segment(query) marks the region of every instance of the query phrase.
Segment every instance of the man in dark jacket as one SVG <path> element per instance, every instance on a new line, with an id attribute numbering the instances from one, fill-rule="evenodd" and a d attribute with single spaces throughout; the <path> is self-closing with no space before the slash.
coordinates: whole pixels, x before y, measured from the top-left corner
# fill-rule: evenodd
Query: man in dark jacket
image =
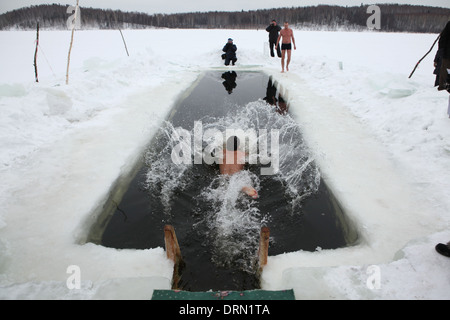
<path id="1" fill-rule="evenodd" d="M 433 74 L 437 75 L 436 76 L 435 85 L 434 85 L 435 87 L 439 86 L 440 80 L 440 72 L 442 64 L 442 60 L 443 50 L 442 48 L 437 51 L 434 61 L 434 66 L 435 68 Z"/>
<path id="2" fill-rule="evenodd" d="M 441 64 L 439 75 L 439 85 L 438 90 L 446 90 L 450 89 L 448 86 L 448 74 L 447 70 L 450 69 L 450 20 L 444 29 L 441 34 L 439 42 L 439 51 L 441 51 L 441 55 L 442 59 Z"/>
<path id="3" fill-rule="evenodd" d="M 266 29 L 266 31 L 269 32 L 269 42 L 270 52 L 272 57 L 275 57 L 274 51 L 274 47 L 276 44 L 279 35 L 279 31 L 281 31 L 281 27 L 276 24 L 278 23 L 274 20 L 273 19 L 271 23 Z M 280 48 L 277 48 L 277 54 L 280 59 L 281 57 L 281 52 Z"/>
<path id="4" fill-rule="evenodd" d="M 234 66 L 237 60 L 236 53 L 237 49 L 236 45 L 233 44 L 233 39 L 229 38 L 227 44 L 224 46 L 223 51 L 224 53 L 225 51 L 225 65 L 228 66 L 231 61 Z"/>

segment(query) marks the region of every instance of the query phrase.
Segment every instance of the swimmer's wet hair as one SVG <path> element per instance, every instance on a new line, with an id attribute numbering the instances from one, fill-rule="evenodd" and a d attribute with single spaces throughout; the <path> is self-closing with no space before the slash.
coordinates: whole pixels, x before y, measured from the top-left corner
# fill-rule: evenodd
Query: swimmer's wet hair
<path id="1" fill-rule="evenodd" d="M 226 149 L 229 151 L 237 151 L 240 143 L 238 137 L 236 136 L 231 136 L 227 141 Z"/>

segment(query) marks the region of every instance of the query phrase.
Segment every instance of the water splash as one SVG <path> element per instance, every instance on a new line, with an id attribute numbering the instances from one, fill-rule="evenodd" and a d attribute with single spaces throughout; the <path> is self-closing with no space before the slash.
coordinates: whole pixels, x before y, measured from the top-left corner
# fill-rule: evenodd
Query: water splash
<path id="1" fill-rule="evenodd" d="M 166 215 L 170 215 L 170 203 L 172 198 L 177 190 L 181 191 L 188 186 L 189 182 L 187 178 L 192 164 L 181 164 L 177 165 L 172 162 L 170 156 L 173 149 L 176 145 L 180 143 L 180 138 L 176 130 L 170 122 L 166 122 L 161 128 L 151 148 L 147 150 L 145 157 L 145 162 L 149 169 L 148 169 L 144 186 L 150 192 L 157 194 L 160 198 Z"/>
<path id="2" fill-rule="evenodd" d="M 194 201 L 199 208 L 208 208 L 202 212 L 198 212 L 197 221 L 192 227 L 213 247 L 212 259 L 216 265 L 226 267 L 234 266 L 246 271 L 254 272 L 260 229 L 271 216 L 262 216 L 258 208 L 258 202 L 243 194 L 242 187 L 251 185 L 258 191 L 264 178 L 278 180 L 284 187 L 284 196 L 291 205 L 293 214 L 300 211 L 302 201 L 319 190 L 320 173 L 302 137 L 299 126 L 290 116 L 277 113 L 276 109 L 261 99 L 243 106 L 236 106 L 224 117 L 205 116 L 199 120 L 202 124 L 203 133 L 209 130 L 224 132 L 228 129 L 255 130 L 258 134 L 261 129 L 279 131 L 279 171 L 274 176 L 261 176 L 256 173 L 261 164 L 250 166 L 245 170 L 230 177 L 218 175 L 217 170 L 211 169 L 208 181 Z M 165 214 L 170 215 L 171 201 L 174 195 L 195 183 L 193 178 L 194 154 L 190 155 L 192 162 L 176 164 L 171 160 L 172 149 L 181 142 L 179 132 L 169 121 L 161 129 L 152 148 L 146 153 L 146 163 L 148 167 L 146 186 L 148 191 L 159 196 L 164 207 Z M 203 151 L 208 147 L 222 147 L 225 140 L 210 136 L 202 142 Z M 245 152 L 257 154 L 258 150 L 255 144 L 245 143 Z M 269 133 L 266 138 L 269 147 L 271 137 Z M 194 128 L 188 132 L 194 138 Z M 181 141 L 191 146 L 192 141 Z"/>
<path id="3" fill-rule="evenodd" d="M 231 176 L 220 176 L 215 178 L 208 187 L 203 189 L 199 202 L 203 201 L 208 203 L 212 209 L 204 214 L 203 219 L 195 226 L 199 230 L 206 226 L 206 237 L 213 247 L 212 258 L 213 262 L 218 266 L 228 268 L 233 267 L 253 273 L 256 259 L 256 253 L 255 248 L 257 248 L 259 237 L 259 232 L 263 218 L 259 210 L 256 206 L 256 202 L 241 191 L 244 186 L 252 186 L 259 191 L 259 180 L 256 175 L 248 171 L 243 171 Z M 197 227 L 202 224 L 202 228 Z"/>
<path id="4" fill-rule="evenodd" d="M 269 179 L 276 179 L 284 185 L 286 195 L 292 206 L 292 212 L 298 211 L 301 206 L 302 201 L 317 191 L 320 183 L 320 172 L 315 164 L 314 159 L 303 139 L 298 123 L 288 115 L 284 115 L 276 112 L 275 108 L 260 99 L 259 101 L 248 103 L 244 108 L 239 108 L 235 113 L 223 118 L 218 118 L 207 116 L 202 119 L 204 129 L 217 129 L 223 132 L 227 129 L 241 129 L 245 131 L 252 130 L 258 132 L 262 129 L 266 129 L 268 133 L 272 130 L 278 130 L 280 134 L 279 137 L 279 171 L 275 176 L 266 177 Z M 245 151 L 249 153 L 257 153 L 253 145 L 247 143 Z M 267 144 L 271 146 L 271 135 L 267 133 Z M 208 140 L 209 145 L 215 141 Z"/>

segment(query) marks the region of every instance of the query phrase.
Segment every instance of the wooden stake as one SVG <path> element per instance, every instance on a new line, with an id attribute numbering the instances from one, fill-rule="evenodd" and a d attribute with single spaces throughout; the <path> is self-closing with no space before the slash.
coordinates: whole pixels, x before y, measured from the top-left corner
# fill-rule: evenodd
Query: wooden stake
<path id="1" fill-rule="evenodd" d="M 173 226 L 169 225 L 164 226 L 165 241 L 165 245 L 167 258 L 174 262 L 174 267 L 172 285 L 172 289 L 178 289 L 180 278 L 181 280 L 181 270 L 184 264 L 182 259 L 181 252 Z"/>
<path id="2" fill-rule="evenodd" d="M 39 80 L 38 79 L 37 60 L 37 56 L 39 43 L 39 21 L 37 24 L 37 31 L 36 46 L 34 58 L 34 62 L 35 76 L 35 80 L 38 84 Z"/>
<path id="3" fill-rule="evenodd" d="M 117 27 L 122 37 L 123 42 L 128 56 L 129 56 L 129 54 L 126 42 L 124 36 L 120 27 L 119 26 L 118 18 L 117 17 L 115 11 L 113 11 L 113 13 Z"/>
<path id="4" fill-rule="evenodd" d="M 125 39 L 122 32 L 120 28 L 119 29 L 120 33 L 122 37 L 125 48 L 128 56 L 129 56 L 129 54 L 126 42 L 125 43 Z"/>
<path id="5" fill-rule="evenodd" d="M 74 34 L 76 24 L 76 20 L 78 15 L 79 5 L 79 0 L 77 0 L 77 4 L 76 5 L 74 18 L 72 30 L 71 39 L 68 56 L 67 70 L 66 73 L 66 85 L 70 84 L 69 83 L 69 69 L 71 52 L 73 44 Z"/>
<path id="6" fill-rule="evenodd" d="M 442 34 L 443 33 L 441 33 L 434 42 L 430 49 L 429 50 L 418 62 L 415 66 L 413 70 L 409 76 L 408 78 L 411 78 L 415 72 L 417 68 L 419 65 L 433 49 L 435 45 L 439 40 Z"/>
<path id="7" fill-rule="evenodd" d="M 268 257 L 269 240 L 270 236 L 270 229 L 267 227 L 262 227 L 261 229 L 260 238 L 259 249 L 258 253 L 259 257 L 259 272 L 262 272 L 263 268 L 267 265 Z"/>
<path id="8" fill-rule="evenodd" d="M 177 260 L 181 258 L 181 252 L 173 226 L 169 225 L 164 226 L 165 239 L 165 243 L 167 258 L 171 260 L 176 264 Z"/>

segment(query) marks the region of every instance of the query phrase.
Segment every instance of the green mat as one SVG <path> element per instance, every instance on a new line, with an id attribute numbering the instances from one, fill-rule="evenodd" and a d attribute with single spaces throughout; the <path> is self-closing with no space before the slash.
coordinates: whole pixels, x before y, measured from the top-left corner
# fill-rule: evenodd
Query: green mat
<path id="1" fill-rule="evenodd" d="M 152 300 L 295 300 L 294 290 L 273 291 L 258 290 L 244 291 L 219 291 L 197 292 L 192 292 L 176 290 L 154 290 Z"/>

